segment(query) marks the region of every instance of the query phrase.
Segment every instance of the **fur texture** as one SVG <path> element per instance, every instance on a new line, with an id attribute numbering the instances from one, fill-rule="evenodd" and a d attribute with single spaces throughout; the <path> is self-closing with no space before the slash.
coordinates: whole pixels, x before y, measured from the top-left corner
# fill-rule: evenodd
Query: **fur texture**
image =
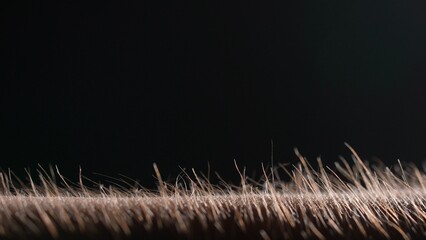
<path id="1" fill-rule="evenodd" d="M 9 173 L 0 175 L 1 190 L 0 203 L 0 239 L 157 239 L 161 238 L 178 239 L 375 239 L 413 239 L 426 237 L 426 174 L 413 166 L 403 167 L 399 164 L 393 171 L 380 164 L 372 166 L 360 159 L 351 147 L 353 165 L 343 159 L 335 165 L 335 170 L 322 166 L 321 162 L 316 170 L 299 154 L 300 163 L 289 169 L 281 164 L 280 169 L 287 173 L 291 181 L 280 181 L 275 169 L 264 169 L 265 180 L 260 183 L 251 181 L 236 167 L 241 177 L 241 186 L 227 186 L 221 187 L 210 184 L 207 178 L 199 176 L 195 171 L 178 178 L 175 183 L 164 183 L 158 170 L 154 165 L 158 180 L 158 191 L 149 191 L 142 188 L 106 187 L 99 185 L 97 189 L 85 188 L 82 178 L 78 184 L 71 184 L 58 172 L 48 174 L 41 169 L 37 181 L 30 178 L 28 186 L 17 180 Z"/>

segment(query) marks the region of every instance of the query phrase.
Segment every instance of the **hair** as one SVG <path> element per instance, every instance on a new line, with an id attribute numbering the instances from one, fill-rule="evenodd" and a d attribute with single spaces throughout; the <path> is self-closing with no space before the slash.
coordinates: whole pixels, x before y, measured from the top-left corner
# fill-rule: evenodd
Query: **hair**
<path id="1" fill-rule="evenodd" d="M 265 179 L 256 182 L 245 176 L 245 172 L 236 167 L 241 179 L 240 185 L 212 185 L 208 178 L 194 171 L 190 174 L 183 172 L 174 183 L 167 183 L 163 181 L 156 165 L 154 167 L 158 182 L 158 189 L 152 192 L 140 186 L 132 187 L 98 185 L 96 189 L 89 188 L 83 184 L 83 178 L 77 183 L 72 183 L 51 167 L 49 174 L 41 168 L 36 181 L 29 175 L 28 185 L 14 177 L 11 172 L 0 174 L 0 239 L 157 239 L 161 238 L 182 239 L 382 239 L 412 239 L 425 237 L 426 223 L 426 174 L 413 165 L 402 166 L 401 162 L 392 170 L 380 163 L 372 165 L 361 160 L 354 150 L 348 146 L 352 153 L 352 164 L 342 158 L 333 169 L 325 166 L 319 161 L 316 169 L 302 156 L 296 151 L 300 163 L 290 168 L 281 164 L 277 168 L 266 169 L 262 167 Z M 279 180 L 278 170 L 285 171 L 290 181 Z"/>

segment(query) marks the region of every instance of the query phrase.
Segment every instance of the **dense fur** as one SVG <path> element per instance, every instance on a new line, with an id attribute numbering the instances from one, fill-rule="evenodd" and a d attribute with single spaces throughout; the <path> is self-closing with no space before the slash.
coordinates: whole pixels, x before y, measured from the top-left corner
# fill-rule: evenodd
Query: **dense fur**
<path id="1" fill-rule="evenodd" d="M 190 177 L 185 172 L 185 178 L 179 177 L 174 184 L 164 183 L 161 179 L 158 169 L 154 167 L 159 183 L 158 191 L 153 192 L 140 188 L 105 187 L 101 185 L 96 190 L 86 188 L 82 182 L 72 186 L 59 172 L 52 174 L 41 171 L 36 182 L 30 179 L 29 186 L 19 182 L 9 173 L 0 175 L 2 191 L 0 198 L 0 239 L 32 239 L 36 238 L 71 239 L 156 239 L 161 238 L 184 239 L 384 239 L 403 239 L 424 238 L 426 228 L 426 174 L 411 166 L 403 168 L 400 163 L 393 171 L 382 165 L 370 166 L 359 158 L 349 146 L 353 154 L 353 162 L 352 166 L 343 159 L 334 165 L 336 170 L 320 165 L 316 171 L 299 153 L 300 164 L 289 169 L 280 166 L 292 180 L 286 182 L 280 181 L 274 171 L 264 169 L 265 179 L 261 184 L 247 180 L 244 171 L 237 169 L 241 176 L 241 185 L 220 187 L 210 184 L 208 179 L 192 172 Z M 41 183 L 36 186 L 34 182 Z"/>

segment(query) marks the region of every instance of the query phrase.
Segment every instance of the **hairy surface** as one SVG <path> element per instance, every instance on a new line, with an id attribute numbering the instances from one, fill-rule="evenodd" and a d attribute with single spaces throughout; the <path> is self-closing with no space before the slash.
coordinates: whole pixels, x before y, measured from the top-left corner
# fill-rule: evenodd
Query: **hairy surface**
<path id="1" fill-rule="evenodd" d="M 299 154 L 300 163 L 289 170 L 281 164 L 280 169 L 287 173 L 291 181 L 280 181 L 275 169 L 271 170 L 264 170 L 265 180 L 260 183 L 251 181 L 237 168 L 242 180 L 239 186 L 217 186 L 210 184 L 208 178 L 199 176 L 194 170 L 190 176 L 186 173 L 172 184 L 163 182 L 157 168 L 154 166 L 159 184 L 158 191 L 152 192 L 139 187 L 132 188 L 120 187 L 105 187 L 100 184 L 96 190 L 85 187 L 82 180 L 77 184 L 71 184 L 58 172 L 48 174 L 41 169 L 37 181 L 30 178 L 29 186 L 13 178 L 12 174 L 1 174 L 0 219 L 0 239 L 157 239 L 161 238 L 182 239 L 389 239 L 405 239 L 424 238 L 426 227 L 426 174 L 413 166 L 404 167 L 400 164 L 393 170 L 379 164 L 371 166 L 359 158 L 351 147 L 353 165 L 343 159 L 335 165 L 335 170 L 322 166 L 321 162 L 316 170 Z"/>

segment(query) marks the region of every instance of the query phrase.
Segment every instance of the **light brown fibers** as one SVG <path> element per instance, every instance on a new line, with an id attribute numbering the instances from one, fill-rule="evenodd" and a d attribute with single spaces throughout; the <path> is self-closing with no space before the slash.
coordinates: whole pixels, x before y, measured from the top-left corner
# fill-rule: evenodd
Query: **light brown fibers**
<path id="1" fill-rule="evenodd" d="M 290 168 L 280 165 L 279 170 L 285 171 L 291 181 L 281 181 L 270 169 L 264 170 L 265 180 L 260 183 L 251 181 L 237 168 L 242 180 L 239 186 L 219 186 L 210 184 L 209 180 L 194 171 L 186 175 L 185 182 L 180 178 L 174 183 L 166 183 L 162 181 L 158 169 L 154 167 L 158 181 L 158 191 L 149 191 L 139 187 L 134 188 L 106 187 L 98 185 L 97 189 L 90 189 L 83 185 L 83 181 L 73 185 L 58 172 L 50 175 L 40 169 L 37 181 L 30 178 L 27 185 L 13 178 L 13 174 L 7 173 L 0 174 L 0 239 L 7 239 L 223 239 L 425 239 L 426 221 L 426 174 L 413 166 L 402 167 L 400 163 L 392 170 L 380 164 L 371 165 L 361 160 L 352 148 L 348 146 L 352 152 L 352 165 L 343 159 L 332 168 L 326 167 L 319 162 L 319 166 L 316 170 L 297 152 L 299 164 Z"/>

